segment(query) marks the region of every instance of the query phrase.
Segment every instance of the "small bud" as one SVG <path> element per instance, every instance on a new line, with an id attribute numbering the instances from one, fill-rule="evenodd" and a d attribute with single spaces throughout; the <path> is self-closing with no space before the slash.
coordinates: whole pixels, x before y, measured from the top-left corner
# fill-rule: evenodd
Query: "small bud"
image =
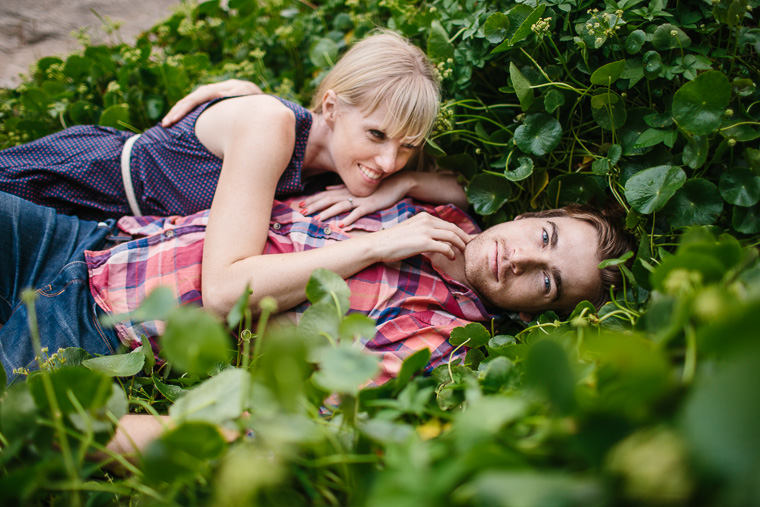
<path id="1" fill-rule="evenodd" d="M 725 110 L 725 115 L 728 117 L 732 117 L 734 113 L 733 109 L 729 108 Z"/>
<path id="2" fill-rule="evenodd" d="M 734 138 L 729 138 L 727 142 L 728 146 L 730 147 L 734 147 L 737 143 L 736 139 Z"/>

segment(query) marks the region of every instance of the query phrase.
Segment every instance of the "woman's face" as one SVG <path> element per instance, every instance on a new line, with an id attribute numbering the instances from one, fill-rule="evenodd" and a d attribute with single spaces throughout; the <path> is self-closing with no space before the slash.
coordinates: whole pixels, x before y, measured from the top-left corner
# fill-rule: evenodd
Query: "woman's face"
<path id="1" fill-rule="evenodd" d="M 382 179 L 396 172 L 405 166 L 409 159 L 419 148 L 413 141 L 403 138 L 391 138 L 382 128 L 387 112 L 387 106 L 381 106 L 371 114 L 365 115 L 359 107 L 350 106 L 336 101 L 333 109 L 326 110 L 327 120 L 332 129 L 332 137 L 330 145 L 331 156 L 335 166 L 335 170 L 352 193 L 358 196 L 367 196 L 374 192 Z"/>

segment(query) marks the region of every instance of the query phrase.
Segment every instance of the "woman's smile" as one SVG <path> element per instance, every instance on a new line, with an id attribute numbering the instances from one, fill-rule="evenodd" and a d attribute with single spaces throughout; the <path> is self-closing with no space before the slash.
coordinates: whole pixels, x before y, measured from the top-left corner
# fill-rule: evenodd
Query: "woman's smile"
<path id="1" fill-rule="evenodd" d="M 364 165 L 359 163 L 358 165 L 363 176 L 371 182 L 375 182 L 381 179 L 384 174 L 380 171 L 376 171 Z"/>

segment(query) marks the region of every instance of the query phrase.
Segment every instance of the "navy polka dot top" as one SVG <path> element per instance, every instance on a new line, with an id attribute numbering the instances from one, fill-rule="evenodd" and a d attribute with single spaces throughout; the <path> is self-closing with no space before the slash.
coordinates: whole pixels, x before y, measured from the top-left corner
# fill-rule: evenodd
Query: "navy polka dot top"
<path id="1" fill-rule="evenodd" d="M 98 220 L 131 214 L 127 201 L 121 176 L 121 153 L 125 142 L 133 134 L 111 128 L 89 125 L 72 127 L 30 143 L 0 151 L 0 189 L 34 202 L 55 208 L 60 212 Z M 210 207 L 222 166 L 222 160 L 206 149 L 195 136 L 195 123 L 200 114 L 208 107 L 222 99 L 217 99 L 199 106 L 175 125 L 166 129 L 158 125 L 147 130 L 132 146 L 130 163 L 132 183 L 141 212 L 145 215 L 187 215 Z M 289 164 L 278 182 L 276 196 L 281 197 L 302 191 L 301 171 L 306 145 L 312 122 L 312 113 L 297 104 L 277 98 L 296 115 L 296 142 Z"/>

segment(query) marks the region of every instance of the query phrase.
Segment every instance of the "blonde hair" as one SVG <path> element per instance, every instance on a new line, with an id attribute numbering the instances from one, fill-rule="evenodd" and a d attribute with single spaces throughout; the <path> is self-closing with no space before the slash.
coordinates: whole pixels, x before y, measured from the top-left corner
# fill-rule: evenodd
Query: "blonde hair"
<path id="1" fill-rule="evenodd" d="M 371 114 L 384 104 L 388 112 L 382 128 L 389 137 L 401 137 L 421 144 L 430 132 L 437 117 L 440 99 L 440 87 L 435 70 L 423 51 L 396 33 L 382 29 L 354 45 L 336 64 L 320 84 L 312 100 L 312 112 L 322 113 L 322 100 L 327 90 L 333 90 L 338 98 L 347 105 L 358 107 L 366 114 Z"/>

